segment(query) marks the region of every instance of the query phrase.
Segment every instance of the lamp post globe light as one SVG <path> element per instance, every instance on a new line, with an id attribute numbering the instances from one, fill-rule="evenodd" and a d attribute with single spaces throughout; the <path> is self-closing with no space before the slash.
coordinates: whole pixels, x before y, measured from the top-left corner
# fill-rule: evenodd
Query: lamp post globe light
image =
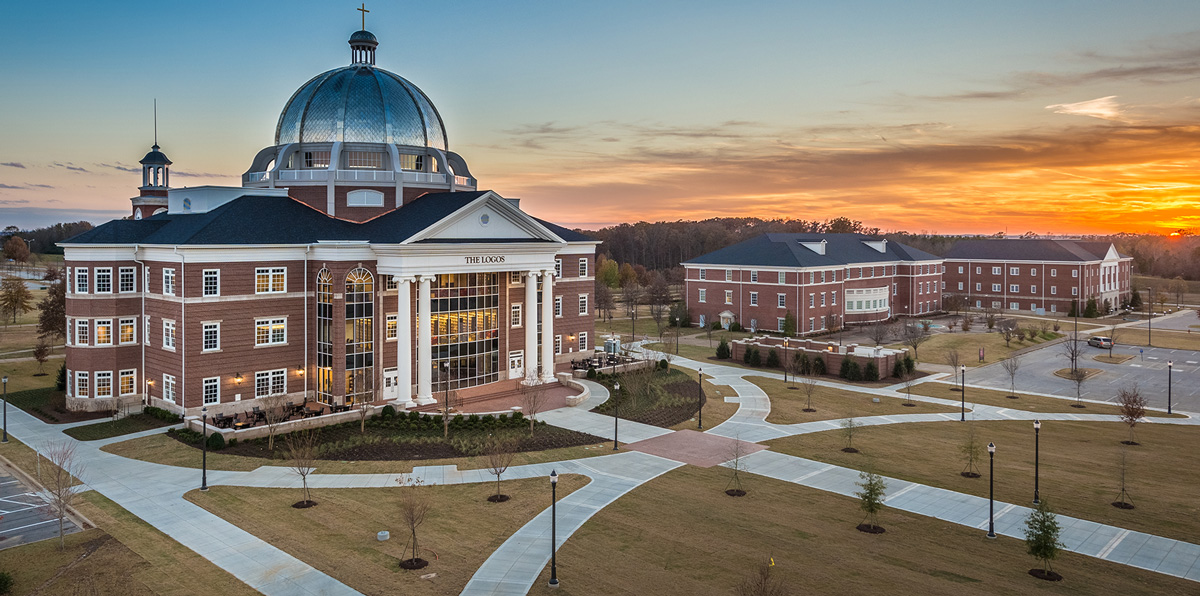
<path id="1" fill-rule="evenodd" d="M 965 421 L 965 377 L 966 369 L 965 365 L 960 365 L 960 371 L 961 381 L 960 390 L 961 408 L 960 421 Z"/>
<path id="2" fill-rule="evenodd" d="M 703 384 L 703 377 L 702 368 L 698 368 L 698 375 L 698 430 L 703 430 L 702 415 L 702 411 L 704 403 Z"/>
<path id="3" fill-rule="evenodd" d="M 558 477 L 556 471 L 552 470 L 550 475 L 550 479 L 552 490 L 552 527 L 551 538 L 552 548 L 551 577 L 549 581 L 549 587 L 556 588 L 560 585 L 557 577 L 556 562 L 556 488 Z"/>
<path id="4" fill-rule="evenodd" d="M 613 403 L 614 433 L 614 443 L 613 450 L 618 451 L 618 419 L 619 397 L 620 385 L 617 381 L 614 385 Z"/>
<path id="5" fill-rule="evenodd" d="M 1172 380 L 1173 362 L 1169 360 L 1168 363 L 1168 387 L 1167 385 L 1168 392 L 1167 413 L 1170 415 L 1172 412 Z"/>
<path id="6" fill-rule="evenodd" d="M 199 490 L 207 492 L 208 490 L 207 484 L 206 469 L 207 441 L 207 408 L 206 406 L 201 409 L 202 415 L 202 484 Z"/>
<path id="7" fill-rule="evenodd" d="M 996 448 L 994 444 L 990 442 L 987 447 L 989 454 L 989 518 L 987 538 L 995 540 L 996 536 L 994 529 L 994 456 Z"/>
<path id="8" fill-rule="evenodd" d="M 1040 447 L 1040 429 L 1041 425 L 1040 420 L 1034 420 L 1035 436 L 1035 490 L 1033 502 L 1035 505 L 1040 504 L 1039 481 Z"/>
<path id="9" fill-rule="evenodd" d="M 2 379 L 3 389 L 3 438 L 0 443 L 8 443 L 7 426 L 7 387 L 8 377 L 4 376 Z"/>

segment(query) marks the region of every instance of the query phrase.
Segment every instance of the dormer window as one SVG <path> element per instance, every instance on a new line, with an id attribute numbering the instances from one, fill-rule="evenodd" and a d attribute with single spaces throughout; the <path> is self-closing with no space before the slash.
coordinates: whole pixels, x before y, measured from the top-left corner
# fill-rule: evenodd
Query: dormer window
<path id="1" fill-rule="evenodd" d="M 347 169 L 383 169 L 383 158 L 384 154 L 380 152 L 356 151 L 345 151 L 345 165 Z"/>
<path id="2" fill-rule="evenodd" d="M 330 164 L 330 151 L 304 151 L 294 154 L 288 169 L 311 168 L 328 168 Z"/>
<path id="3" fill-rule="evenodd" d="M 424 155 L 402 154 L 399 155 L 400 169 L 414 171 L 423 171 Z"/>

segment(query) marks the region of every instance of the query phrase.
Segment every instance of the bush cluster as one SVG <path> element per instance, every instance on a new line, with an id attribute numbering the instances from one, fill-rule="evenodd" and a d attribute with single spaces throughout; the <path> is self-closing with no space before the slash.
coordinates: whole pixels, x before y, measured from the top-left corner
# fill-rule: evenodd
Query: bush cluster
<path id="1" fill-rule="evenodd" d="M 161 408 L 150 406 L 146 406 L 142 409 L 144 414 L 163 421 L 175 423 L 181 421 L 181 417 L 177 414 Z"/>
<path id="2" fill-rule="evenodd" d="M 716 358 L 721 359 L 729 359 L 731 356 L 731 352 L 729 344 L 726 340 L 722 339 L 719 343 L 716 349 Z"/>
<path id="3" fill-rule="evenodd" d="M 367 426 L 384 429 L 419 431 L 437 431 L 442 429 L 443 421 L 441 415 L 429 415 L 413 411 L 405 413 L 396 413 L 392 416 L 382 416 L 367 420 Z M 487 415 L 470 414 L 466 416 L 459 414 L 450 419 L 449 427 L 453 430 L 492 430 L 514 428 L 524 428 L 528 423 L 521 412 L 514 412 L 513 414 Z"/>

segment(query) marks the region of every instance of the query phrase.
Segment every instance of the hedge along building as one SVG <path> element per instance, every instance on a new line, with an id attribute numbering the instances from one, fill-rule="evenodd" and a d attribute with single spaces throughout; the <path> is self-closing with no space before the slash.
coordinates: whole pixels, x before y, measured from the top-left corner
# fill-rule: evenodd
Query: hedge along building
<path id="1" fill-rule="evenodd" d="M 368 31 L 358 31 L 351 36 L 353 64 L 317 75 L 293 95 L 280 116 L 275 145 L 259 153 L 240 187 L 167 188 L 167 159 L 156 147 L 144 164 L 143 185 L 131 219 L 112 221 L 62 243 L 68 275 L 67 316 L 68 407 L 103 410 L 113 399 L 144 402 L 187 414 L 246 411 L 262 398 L 275 395 L 336 405 L 389 401 L 405 407 L 436 402 L 442 389 L 455 389 L 461 398 L 511 391 L 519 384 L 553 383 L 555 366 L 592 350 L 595 240 L 523 213 L 518 201 L 476 188 L 463 159 L 448 150 L 441 118 L 424 94 L 411 83 L 374 65 L 377 40 Z"/>

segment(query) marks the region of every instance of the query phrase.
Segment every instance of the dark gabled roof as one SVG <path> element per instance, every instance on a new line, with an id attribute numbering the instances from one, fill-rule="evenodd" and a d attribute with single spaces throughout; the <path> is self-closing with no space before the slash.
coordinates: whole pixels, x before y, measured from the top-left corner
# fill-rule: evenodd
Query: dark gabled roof
<path id="1" fill-rule="evenodd" d="M 1103 260 L 1112 244 L 1108 242 L 1043 239 L 972 239 L 958 241 L 946 255 L 946 259 L 965 260 L 1049 261 L 1054 262 L 1083 262 Z"/>
<path id="2" fill-rule="evenodd" d="M 877 242 L 883 239 L 857 234 L 772 233 L 768 233 L 687 261 L 683 264 L 700 264 L 781 267 L 806 267 L 841 266 L 862 263 L 941 260 L 941 258 L 917 249 L 888 240 L 882 253 L 864 242 Z M 820 254 L 801 243 L 820 243 L 823 239 L 826 243 L 825 255 Z"/>
<path id="3" fill-rule="evenodd" d="M 332 217 L 289 197 L 245 195 L 204 213 L 171 214 L 163 213 L 141 220 L 113 220 L 62 242 L 69 245 L 88 244 L 234 245 L 305 244 L 320 241 L 365 241 L 382 244 L 404 242 L 491 191 L 431 193 L 424 195 L 398 209 L 362 223 Z M 537 220 L 568 241 L 587 238 L 558 226 Z M 528 239 L 511 239 L 524 242 L 537 241 Z"/>
<path id="4" fill-rule="evenodd" d="M 538 222 L 567 242 L 578 242 L 595 241 L 597 240 L 586 235 L 537 218 L 533 218 Z"/>

